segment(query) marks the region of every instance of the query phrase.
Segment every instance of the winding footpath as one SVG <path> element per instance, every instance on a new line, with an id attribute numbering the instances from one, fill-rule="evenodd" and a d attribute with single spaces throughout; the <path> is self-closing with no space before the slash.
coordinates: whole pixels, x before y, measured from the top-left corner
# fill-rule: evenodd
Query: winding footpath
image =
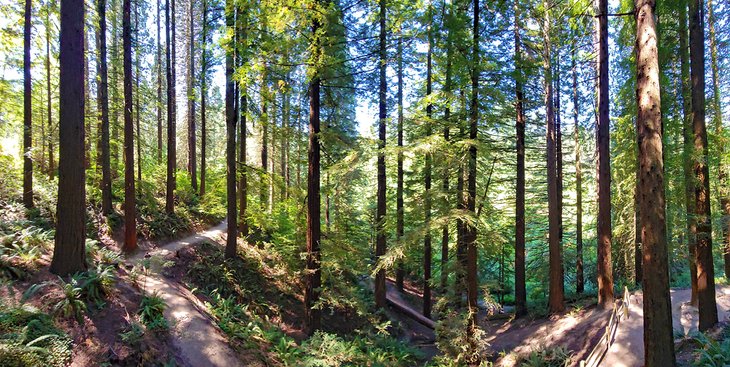
<path id="1" fill-rule="evenodd" d="M 600 365 L 608 367 L 642 367 L 644 362 L 643 327 L 643 299 L 641 291 L 631 294 L 630 317 L 621 321 L 615 335 L 614 342 L 609 349 Z M 698 321 L 698 309 L 689 305 L 691 293 L 690 289 L 672 289 L 671 296 L 674 335 L 691 335 L 697 331 Z M 730 286 L 716 286 L 718 317 L 720 321 L 726 321 L 730 316 Z"/>
<path id="2" fill-rule="evenodd" d="M 140 280 L 145 283 L 145 288 L 148 293 L 157 292 L 167 305 L 164 315 L 170 327 L 172 342 L 176 352 L 187 366 L 241 366 L 242 364 L 236 353 L 230 346 L 224 334 L 207 314 L 204 305 L 187 289 L 179 283 L 166 279 L 153 265 L 147 276 Z M 220 243 L 225 236 L 225 222 L 207 230 L 176 241 L 171 242 L 147 253 L 139 252 L 127 259 L 127 265 L 136 265 L 147 257 L 164 257 L 188 246 L 197 245 L 204 242 L 211 242 Z"/>

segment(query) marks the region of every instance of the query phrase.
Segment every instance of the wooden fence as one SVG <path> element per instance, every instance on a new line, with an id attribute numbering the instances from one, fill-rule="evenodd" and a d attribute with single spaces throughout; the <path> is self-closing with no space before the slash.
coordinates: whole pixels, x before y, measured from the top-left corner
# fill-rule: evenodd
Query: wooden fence
<path id="1" fill-rule="evenodd" d="M 580 361 L 580 367 L 595 367 L 599 365 L 608 350 L 613 343 L 613 339 L 616 333 L 618 327 L 622 319 L 631 317 L 629 311 L 630 301 L 628 287 L 624 287 L 624 293 L 622 298 L 614 303 L 613 309 L 605 329 L 605 333 L 592 350 L 586 359 Z"/>

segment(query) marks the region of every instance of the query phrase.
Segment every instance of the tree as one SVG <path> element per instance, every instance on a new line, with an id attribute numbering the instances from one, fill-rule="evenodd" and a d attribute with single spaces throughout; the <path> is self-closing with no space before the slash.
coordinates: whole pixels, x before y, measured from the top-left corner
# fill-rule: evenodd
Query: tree
<path id="1" fill-rule="evenodd" d="M 427 151 L 425 156 L 424 181 L 425 190 L 424 207 L 424 224 L 426 231 L 424 241 L 424 251 L 423 258 L 424 274 L 423 297 L 423 315 L 429 318 L 431 317 L 431 281 L 432 241 L 430 227 L 431 215 L 432 153 Z M 429 2 L 428 9 L 428 28 L 427 70 L 426 97 L 429 101 L 426 107 L 426 129 L 425 133 L 428 138 L 432 133 L 431 123 L 433 106 L 430 101 L 432 90 L 432 50 L 434 41 L 433 38 L 433 22 L 432 7 Z"/>
<path id="2" fill-rule="evenodd" d="M 662 130 L 658 51 L 655 17 L 655 0 L 635 0 L 636 36 L 636 56 L 637 84 L 636 93 L 638 113 L 637 120 L 639 139 L 639 177 L 637 192 L 639 199 L 644 271 L 642 280 L 643 288 L 645 367 L 673 367 L 675 363 L 671 307 L 669 288 L 668 248 L 666 234 L 663 151 L 662 142 Z"/>
<path id="3" fill-rule="evenodd" d="M 31 154 L 32 144 L 32 95 L 31 64 L 31 33 L 32 25 L 31 20 L 32 4 L 31 0 L 25 0 L 24 28 L 24 49 L 23 68 L 24 72 L 23 83 L 24 95 L 23 99 L 24 103 L 23 148 L 23 202 L 26 208 L 31 208 L 34 206 L 33 199 L 33 171 Z"/>
<path id="4" fill-rule="evenodd" d="M 166 29 L 167 67 L 167 155 L 166 190 L 166 200 L 165 209 L 168 214 L 173 214 L 175 205 L 176 175 L 176 122 L 175 63 L 175 0 L 172 1 L 172 9 L 170 9 L 170 0 L 166 0 L 166 20 L 167 24 Z"/>
<path id="5" fill-rule="evenodd" d="M 403 154 L 402 150 L 403 146 L 403 126 L 404 122 L 403 105 L 403 34 L 401 33 L 397 45 L 397 118 L 397 144 L 398 148 L 397 157 L 397 168 L 396 209 L 396 241 L 400 242 L 404 234 L 404 197 L 403 199 L 404 185 Z M 403 287 L 405 272 L 403 261 L 399 260 L 396 266 L 396 287 L 403 292 Z"/>
<path id="6" fill-rule="evenodd" d="M 203 8 L 201 40 L 201 78 L 200 94 L 201 106 L 201 144 L 200 177 L 200 190 L 199 194 L 202 198 L 206 192 L 206 165 L 207 143 L 207 118 L 206 114 L 207 102 L 207 88 L 208 68 L 207 61 L 208 52 L 207 47 L 208 7 L 207 0 L 202 0 Z M 245 117 L 242 121 L 242 125 L 241 129 L 245 131 Z M 242 143 L 245 148 L 245 142 L 242 142 Z"/>
<path id="7" fill-rule="evenodd" d="M 160 36 L 160 28 L 161 10 L 160 0 L 157 0 L 156 5 L 156 10 L 157 14 L 156 19 L 156 42 L 157 46 L 156 53 L 157 89 L 156 113 L 157 121 L 157 163 L 162 164 L 162 105 L 163 101 L 162 96 L 162 63 L 161 56 L 162 50 Z"/>
<path id="8" fill-rule="evenodd" d="M 554 107 L 551 57 L 551 26 L 550 11 L 552 4 L 549 0 L 545 0 L 544 5 L 545 12 L 544 17 L 543 35 L 544 39 L 543 62 L 547 134 L 547 160 L 549 231 L 549 293 L 548 306 L 551 313 L 563 312 L 564 308 L 564 294 L 561 245 L 559 239 L 559 207 L 556 146 L 557 142 Z"/>
<path id="9" fill-rule="evenodd" d="M 694 182 L 692 170 L 692 158 L 693 154 L 692 133 L 692 106 L 690 76 L 689 54 L 687 20 L 687 4 L 683 0 L 679 14 L 679 39 L 680 57 L 682 105 L 683 115 L 682 123 L 683 133 L 683 158 L 685 193 L 686 237 L 689 258 L 691 289 L 691 298 L 690 303 L 696 307 L 698 303 L 697 280 L 697 269 L 695 256 L 696 244 L 696 225 L 694 215 Z"/>
<path id="10" fill-rule="evenodd" d="M 123 0 L 123 36 L 123 58 L 124 80 L 124 146 L 125 168 L 125 198 L 124 202 L 125 222 L 125 234 L 123 251 L 129 253 L 137 249 L 136 222 L 135 184 L 134 165 L 134 128 L 132 116 L 133 103 L 132 86 L 132 62 L 131 17 L 131 0 Z"/>
<path id="11" fill-rule="evenodd" d="M 609 93 L 608 44 L 608 0 L 596 0 L 596 7 L 597 57 L 598 87 L 597 96 L 598 113 L 597 118 L 597 154 L 598 202 L 597 231 L 598 242 L 597 249 L 597 265 L 598 305 L 603 308 L 610 307 L 614 302 L 611 254 L 611 233 L 610 148 Z"/>
<path id="12" fill-rule="evenodd" d="M 522 66 L 521 39 L 521 27 L 519 17 L 519 0 L 515 0 L 514 7 L 514 48 L 515 82 L 516 142 L 517 164 L 515 222 L 515 313 L 519 317 L 527 313 L 525 261 L 525 127 L 526 123 L 524 114 L 523 99 L 524 101 Z"/>
<path id="13" fill-rule="evenodd" d="M 321 285 L 321 266 L 320 239 L 321 235 L 320 176 L 320 78 L 318 69 L 321 56 L 321 25 L 318 16 L 314 15 L 312 21 L 312 48 L 313 72 L 309 85 L 309 134 L 308 157 L 307 196 L 306 259 L 306 272 L 304 301 L 305 305 L 305 324 L 308 335 L 312 335 L 321 325 L 321 312 L 317 304 L 319 300 L 319 289 Z M 315 1 L 315 6 L 319 4 Z"/>
<path id="14" fill-rule="evenodd" d="M 387 90 L 386 73 L 387 63 L 386 40 L 386 0 L 379 0 L 379 82 L 378 97 L 379 101 L 378 146 L 377 169 L 377 207 L 375 220 L 376 232 L 375 256 L 379 264 L 381 260 L 381 257 L 385 255 L 387 250 L 386 243 L 385 222 L 386 210 L 386 167 L 385 163 L 386 129 L 387 107 L 386 109 Z M 375 281 L 375 301 L 377 309 L 385 307 L 386 301 L 385 269 L 379 269 L 376 274 Z"/>
<path id="15" fill-rule="evenodd" d="M 227 201 L 227 238 L 225 252 L 225 258 L 236 258 L 237 246 L 236 183 L 236 123 L 237 115 L 235 107 L 235 94 L 234 96 L 235 83 L 233 78 L 234 68 L 234 55 L 235 43 L 229 41 L 226 51 L 225 62 L 225 72 L 226 78 L 225 101 L 226 135 L 226 160 L 227 164 L 226 175 Z M 235 29 L 235 6 L 233 0 L 226 0 L 225 7 L 226 27 L 230 30 Z"/>
<path id="16" fill-rule="evenodd" d="M 50 14 L 52 10 L 52 5 L 50 1 L 47 3 L 46 14 L 46 55 L 45 66 L 46 70 L 47 108 L 47 126 L 49 135 L 52 135 L 52 113 L 51 90 L 51 69 L 50 64 L 51 56 L 50 47 L 51 39 Z M 55 177 L 56 171 L 54 160 L 54 149 L 53 138 L 49 137 L 47 142 L 48 154 L 48 176 L 52 179 Z"/>
<path id="17" fill-rule="evenodd" d="M 189 50 L 188 86 L 188 163 L 188 171 L 191 177 L 191 187 L 196 193 L 198 189 L 197 176 L 196 149 L 196 134 L 195 111 L 195 95 L 193 78 L 195 78 L 195 47 L 194 35 L 195 31 L 194 22 L 194 0 L 189 0 Z"/>
<path id="18" fill-rule="evenodd" d="M 80 0 L 62 0 L 60 14 L 61 19 L 60 36 L 60 108 L 59 131 L 59 175 L 55 245 L 50 270 L 54 274 L 69 275 L 86 269 L 85 252 L 85 215 L 86 205 L 84 155 L 84 107 L 85 103 L 83 74 L 84 62 L 84 2 Z"/>
<path id="19" fill-rule="evenodd" d="M 112 203 L 110 148 L 108 84 L 106 36 L 106 0 L 97 0 L 97 10 L 99 18 L 98 43 L 99 60 L 98 65 L 99 80 L 98 89 L 98 107 L 100 111 L 100 137 L 99 142 L 100 158 L 99 163 L 102 173 L 101 183 L 102 205 L 102 213 L 107 216 L 113 212 Z"/>
<path id="20" fill-rule="evenodd" d="M 704 40 L 704 9 L 702 0 L 690 0 L 689 6 L 690 40 L 690 60 L 692 92 L 692 116 L 694 159 L 693 163 L 694 179 L 694 201 L 696 232 L 696 249 L 695 254 L 697 270 L 698 301 L 699 315 L 699 330 L 704 331 L 715 325 L 718 321 L 715 293 L 714 274 L 714 267 L 712 253 L 711 223 L 707 135 L 705 121 L 705 93 Z"/>
<path id="21" fill-rule="evenodd" d="M 451 111 L 450 102 L 452 87 L 453 49 L 452 28 L 450 23 L 454 14 L 450 5 L 443 21 L 447 24 L 446 47 L 446 64 L 443 90 L 447 98 L 449 99 L 444 109 L 444 122 L 443 133 L 444 141 L 448 144 L 450 137 Z M 449 223 L 445 223 L 442 228 L 441 253 L 441 262 L 440 266 L 441 274 L 441 291 L 446 293 L 448 276 L 449 246 Z M 450 172 L 448 164 L 443 164 L 442 180 L 443 202 L 443 209 L 448 212 L 449 202 L 448 198 L 449 188 L 449 176 Z M 446 163 L 448 156 L 444 154 L 444 163 Z"/>

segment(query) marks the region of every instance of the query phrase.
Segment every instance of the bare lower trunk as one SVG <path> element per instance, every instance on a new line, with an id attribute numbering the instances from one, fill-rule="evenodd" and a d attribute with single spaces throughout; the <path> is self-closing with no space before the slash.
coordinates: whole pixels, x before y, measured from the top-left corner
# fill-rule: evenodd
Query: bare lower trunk
<path id="1" fill-rule="evenodd" d="M 122 34 L 123 42 L 123 62 L 124 78 L 123 82 L 124 104 L 124 148 L 125 166 L 124 170 L 125 198 L 124 202 L 125 222 L 125 234 L 123 251 L 129 253 L 137 249 L 136 222 L 135 184 L 134 167 L 134 126 L 132 117 L 133 101 L 132 81 L 133 77 L 132 72 L 132 50 L 131 27 L 131 0 L 123 0 L 123 30 Z"/>
<path id="2" fill-rule="evenodd" d="M 235 94 L 234 96 L 235 83 L 233 79 L 234 65 L 233 50 L 226 50 L 225 69 L 226 80 L 225 99 L 226 137 L 226 160 L 227 216 L 227 238 L 225 252 L 225 258 L 234 258 L 237 254 L 237 217 L 236 213 L 237 209 L 236 204 L 236 123 L 237 115 L 235 107 Z M 229 30 L 233 30 L 235 25 L 234 0 L 226 0 L 225 11 L 226 26 Z"/>

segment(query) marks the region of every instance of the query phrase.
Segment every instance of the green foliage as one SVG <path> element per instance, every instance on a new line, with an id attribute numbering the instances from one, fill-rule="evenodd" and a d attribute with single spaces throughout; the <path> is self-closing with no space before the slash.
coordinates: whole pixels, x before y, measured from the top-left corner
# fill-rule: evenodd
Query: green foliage
<path id="1" fill-rule="evenodd" d="M 541 347 L 533 351 L 528 355 L 523 357 L 518 360 L 517 365 L 521 367 L 566 367 L 570 365 L 572 353 L 563 347 L 560 346 L 556 347 Z"/>
<path id="2" fill-rule="evenodd" d="M 75 274 L 74 279 L 78 285 L 79 283 L 82 290 L 82 295 L 85 299 L 98 305 L 102 305 L 104 297 L 109 295 L 117 278 L 115 274 L 115 268 L 112 266 L 99 263 L 96 267 L 90 269 L 86 272 Z"/>
<path id="3" fill-rule="evenodd" d="M 695 351 L 696 359 L 693 363 L 693 366 L 700 367 L 722 367 L 730 365 L 730 337 L 718 341 L 702 333 L 701 333 L 694 339 L 700 347 Z"/>
<path id="4" fill-rule="evenodd" d="M 8 278 L 24 278 L 37 268 L 37 262 L 45 252 L 49 249 L 51 240 L 53 236 L 53 232 L 31 225 L 9 235 L 0 236 L 0 276 Z"/>
<path id="5" fill-rule="evenodd" d="M 166 307 L 166 303 L 157 292 L 143 296 L 140 305 L 138 312 L 141 322 L 145 325 L 148 330 L 166 330 L 168 327 L 167 321 L 164 317 L 164 311 Z"/>
<path id="6" fill-rule="evenodd" d="M 60 330 L 54 325 L 53 320 L 48 314 L 43 313 L 28 305 L 9 307 L 0 303 L 0 365 L 10 367 L 65 366 L 71 358 L 71 340 Z"/>
<path id="7" fill-rule="evenodd" d="M 82 324 L 84 320 L 84 313 L 87 309 L 86 305 L 82 299 L 83 288 L 78 284 L 78 280 L 74 277 L 68 282 L 64 281 L 62 277 L 58 277 L 58 283 L 62 291 L 62 296 L 52 307 L 54 314 L 67 318 L 71 316 L 80 324 Z"/>

